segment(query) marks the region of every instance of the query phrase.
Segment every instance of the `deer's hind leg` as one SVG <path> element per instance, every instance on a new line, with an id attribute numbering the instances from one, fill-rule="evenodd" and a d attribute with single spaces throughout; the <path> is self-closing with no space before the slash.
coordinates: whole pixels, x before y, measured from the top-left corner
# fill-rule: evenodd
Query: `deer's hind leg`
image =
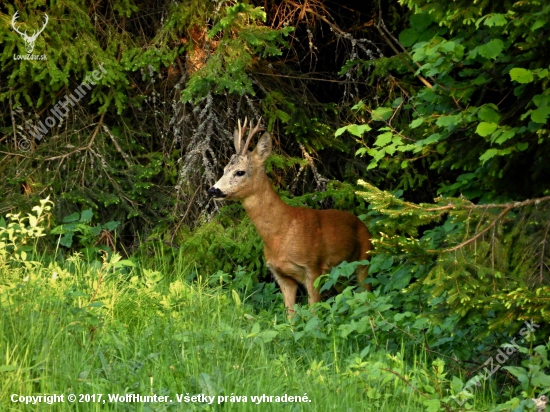
<path id="1" fill-rule="evenodd" d="M 305 284 L 308 294 L 308 302 L 311 306 L 314 303 L 321 301 L 321 295 L 319 289 L 314 287 L 315 281 L 324 273 L 329 273 L 321 267 L 317 269 L 310 268 L 306 268 Z"/>
<path id="2" fill-rule="evenodd" d="M 371 291 L 372 287 L 370 283 L 365 283 L 365 281 L 368 275 L 368 266 L 364 265 L 361 265 L 356 268 L 356 274 L 358 285 L 359 283 L 360 290 L 364 290 Z"/>
<path id="3" fill-rule="evenodd" d="M 359 228 L 358 238 L 359 244 L 359 254 L 355 259 L 359 261 L 367 259 L 371 260 L 371 251 L 373 247 L 372 243 L 371 236 L 366 227 L 362 222 Z M 360 289 L 369 291 L 372 289 L 372 285 L 370 283 L 366 284 L 365 281 L 368 275 L 369 267 L 368 265 L 361 265 L 356 268 L 356 272 L 355 272 Z"/>

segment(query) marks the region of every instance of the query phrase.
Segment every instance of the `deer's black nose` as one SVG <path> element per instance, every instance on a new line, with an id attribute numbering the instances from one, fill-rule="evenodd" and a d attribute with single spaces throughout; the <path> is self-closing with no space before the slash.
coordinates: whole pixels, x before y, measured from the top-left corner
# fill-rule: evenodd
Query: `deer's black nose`
<path id="1" fill-rule="evenodd" d="M 220 189 L 213 187 L 212 187 L 208 190 L 208 194 L 216 198 L 222 198 L 226 196 Z"/>

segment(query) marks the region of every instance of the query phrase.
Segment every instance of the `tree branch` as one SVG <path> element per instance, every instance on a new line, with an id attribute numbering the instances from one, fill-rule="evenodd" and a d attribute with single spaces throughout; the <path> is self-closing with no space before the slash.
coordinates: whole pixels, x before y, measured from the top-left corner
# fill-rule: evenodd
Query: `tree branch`
<path id="1" fill-rule="evenodd" d="M 550 196 L 546 196 L 541 198 L 530 199 L 520 202 L 511 202 L 499 204 L 491 204 L 475 205 L 477 204 L 463 205 L 449 204 L 444 206 L 432 208 L 423 209 L 428 212 L 435 211 L 454 209 L 479 209 L 502 208 L 515 208 L 527 206 L 527 205 L 543 203 L 543 202 L 550 201 Z"/>
<path id="2" fill-rule="evenodd" d="M 547 224 L 545 233 L 542 242 L 541 240 L 542 247 L 540 261 L 540 269 L 539 279 L 542 284 L 543 281 L 543 276 L 545 264 L 544 260 L 545 256 L 545 252 L 546 244 L 548 241 L 548 235 L 550 228 L 550 220 Z"/>
<path id="3" fill-rule="evenodd" d="M 487 227 L 468 240 L 458 245 L 448 249 L 446 249 L 440 253 L 444 253 L 453 251 L 457 250 L 470 243 L 471 243 L 481 236 L 489 230 L 503 217 L 513 208 L 511 207 L 507 207 L 509 208 L 504 209 Z"/>
<path id="4" fill-rule="evenodd" d="M 409 63 L 404 57 L 402 52 L 399 51 L 388 37 L 387 32 L 391 37 L 391 34 L 386 28 L 384 23 L 382 19 L 382 13 L 381 4 L 380 0 L 379 1 L 379 18 L 378 23 L 376 26 L 380 34 L 398 57 L 399 57 L 408 69 L 426 86 L 431 89 L 433 88 L 433 85 L 429 82 L 421 75 L 416 75 L 416 71 Z M 397 44 L 401 44 L 395 39 L 394 39 Z"/>
<path id="5" fill-rule="evenodd" d="M 101 115 L 101 116 L 92 135 L 89 143 L 85 146 L 80 147 L 68 153 L 66 153 L 62 155 L 52 157 L 44 159 L 46 161 L 50 161 L 60 159 L 62 159 L 80 151 L 87 150 L 91 149 L 91 147 L 103 123 L 104 117 L 106 113 L 106 111 L 104 111 Z"/>

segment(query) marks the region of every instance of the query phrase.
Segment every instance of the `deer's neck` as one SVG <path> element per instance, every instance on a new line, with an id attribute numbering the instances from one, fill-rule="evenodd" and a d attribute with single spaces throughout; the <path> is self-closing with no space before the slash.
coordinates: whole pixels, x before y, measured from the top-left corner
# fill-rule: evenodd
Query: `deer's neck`
<path id="1" fill-rule="evenodd" d="M 272 187 L 267 175 L 262 176 L 262 183 L 257 191 L 253 195 L 246 198 L 242 202 L 244 208 L 262 239 L 267 243 L 281 233 L 281 230 L 289 225 L 292 219 L 292 212 L 293 208 L 282 201 Z"/>

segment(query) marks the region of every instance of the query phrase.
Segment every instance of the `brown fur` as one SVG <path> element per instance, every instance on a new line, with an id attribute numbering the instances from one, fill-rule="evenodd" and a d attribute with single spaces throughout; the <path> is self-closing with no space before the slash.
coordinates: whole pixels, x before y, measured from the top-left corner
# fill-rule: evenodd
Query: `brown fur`
<path id="1" fill-rule="evenodd" d="M 224 176 L 209 190 L 217 199 L 240 200 L 264 243 L 264 252 L 267 264 L 281 288 L 287 310 L 292 311 L 295 303 L 298 284 L 303 284 L 307 289 L 310 304 L 321 301 L 319 291 L 313 286 L 316 279 L 343 261 L 356 261 L 366 259 L 372 247 L 371 236 L 366 227 L 356 216 L 348 212 L 333 210 L 317 210 L 301 207 L 292 207 L 283 202 L 273 189 L 264 169 L 264 163 L 271 152 L 271 135 L 264 133 L 253 152 L 248 152 L 236 142 L 237 154 L 241 148 L 243 153 L 234 156 L 224 170 Z M 359 284 L 370 290 L 370 286 L 363 283 L 367 275 L 368 267 L 359 266 L 356 273 Z M 236 171 L 246 172 L 243 176 L 237 176 Z"/>

